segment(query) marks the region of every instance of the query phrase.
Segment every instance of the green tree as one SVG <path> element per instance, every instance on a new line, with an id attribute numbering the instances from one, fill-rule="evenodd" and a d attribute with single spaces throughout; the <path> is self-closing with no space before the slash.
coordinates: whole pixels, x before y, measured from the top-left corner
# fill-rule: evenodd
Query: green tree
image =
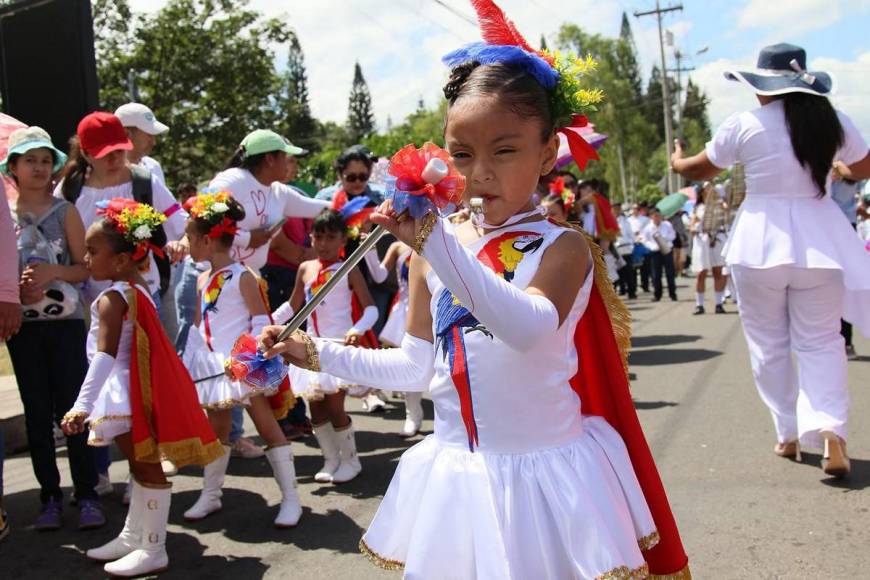
<path id="1" fill-rule="evenodd" d="M 246 133 L 258 127 L 275 127 L 283 116 L 281 104 L 274 96 L 280 94 L 281 80 L 275 72 L 272 45 L 289 41 L 293 34 L 277 19 L 264 20 L 258 12 L 248 8 L 247 0 L 171 0 L 157 13 L 148 17 L 129 13 L 126 2 L 99 0 L 94 4 L 95 22 L 118 38 L 98 37 L 98 70 L 102 108 L 110 110 L 129 100 L 127 79 L 131 73 L 138 87 L 141 100 L 152 108 L 157 116 L 170 127 L 170 132 L 160 140 L 156 154 L 164 165 L 171 183 L 186 181 L 197 182 L 207 179 L 220 169 Z"/>
<path id="2" fill-rule="evenodd" d="M 619 40 L 617 47 L 617 60 L 620 72 L 628 82 L 635 96 L 635 102 L 640 103 L 642 99 L 642 82 L 640 68 L 638 62 L 636 45 L 627 13 L 623 12 Z"/>
<path id="3" fill-rule="evenodd" d="M 310 150 L 315 150 L 319 147 L 316 135 L 317 125 L 311 114 L 304 55 L 297 36 L 293 34 L 290 39 L 287 63 L 287 68 L 284 78 L 285 101 L 283 111 L 286 116 L 281 128 L 283 133 L 292 139 L 295 144 Z"/>
<path id="4" fill-rule="evenodd" d="M 348 132 L 352 141 L 357 142 L 372 134 L 375 129 L 375 123 L 370 92 L 358 61 L 354 69 L 354 77 L 348 104 Z"/>
<path id="5" fill-rule="evenodd" d="M 597 130 L 608 135 L 609 139 L 599 151 L 600 161 L 588 165 L 583 177 L 604 179 L 611 184 L 611 197 L 617 201 L 622 201 L 622 179 L 624 174 L 629 197 L 634 183 L 646 183 L 655 179 L 655 170 L 649 162 L 652 153 L 657 145 L 654 128 L 645 118 L 637 89 L 631 82 L 632 49 L 627 38 L 607 38 L 600 35 L 588 34 L 577 26 L 568 24 L 562 26 L 557 37 L 557 46 L 563 50 L 570 50 L 580 54 L 590 54 L 599 61 L 598 72 L 592 77 L 594 85 L 605 92 L 605 102 L 589 117 Z M 623 154 L 620 164 L 620 150 Z"/>

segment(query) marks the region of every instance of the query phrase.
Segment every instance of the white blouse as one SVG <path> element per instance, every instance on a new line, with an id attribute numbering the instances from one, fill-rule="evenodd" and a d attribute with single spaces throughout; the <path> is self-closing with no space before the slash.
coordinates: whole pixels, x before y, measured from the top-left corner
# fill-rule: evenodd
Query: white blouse
<path id="1" fill-rule="evenodd" d="M 163 225 L 168 241 L 180 240 L 185 235 L 185 226 L 188 215 L 160 179 L 152 173 L 151 178 L 152 202 L 155 210 L 168 216 Z M 118 185 L 102 188 L 83 186 L 75 205 L 80 214 L 86 229 L 101 218 L 97 215 L 98 203 L 116 198 L 133 199 L 132 180 Z M 152 254 L 149 259 L 149 269 L 143 273 L 143 277 L 147 284 L 152 295 L 159 289 L 160 283 L 159 274 Z M 86 298 L 90 298 L 108 286 L 103 283 L 95 283 L 92 279 L 89 283 L 90 289 L 85 291 Z M 54 190 L 55 197 L 63 198 L 61 181 Z"/>
<path id="2" fill-rule="evenodd" d="M 848 220 L 830 196 L 830 177 L 823 197 L 818 197 L 819 191 L 808 170 L 800 165 L 793 152 L 782 101 L 778 100 L 751 111 L 732 115 L 718 129 L 706 148 L 707 157 L 717 167 L 726 168 L 739 161 L 745 165 L 747 193 L 736 217 L 723 252 L 728 265 L 755 268 L 769 268 L 784 265 L 806 268 L 837 269 L 843 272 L 846 294 L 844 318 L 858 325 L 863 334 L 870 336 L 870 309 L 865 308 L 870 301 L 870 255 L 864 249 Z M 850 166 L 868 156 L 868 146 L 848 116 L 838 112 L 845 140 L 833 158 Z"/>
<path id="3" fill-rule="evenodd" d="M 210 188 L 227 191 L 245 208 L 245 218 L 238 223 L 239 231 L 235 238 L 232 255 L 235 260 L 242 262 L 256 272 L 266 264 L 269 248 L 268 243 L 254 249 L 249 248 L 252 230 L 274 226 L 283 218 L 295 217 L 313 218 L 331 204 L 326 201 L 308 198 L 290 186 L 277 182 L 267 186 L 258 181 L 249 171 L 241 168 L 231 168 L 220 173 L 211 181 Z"/>

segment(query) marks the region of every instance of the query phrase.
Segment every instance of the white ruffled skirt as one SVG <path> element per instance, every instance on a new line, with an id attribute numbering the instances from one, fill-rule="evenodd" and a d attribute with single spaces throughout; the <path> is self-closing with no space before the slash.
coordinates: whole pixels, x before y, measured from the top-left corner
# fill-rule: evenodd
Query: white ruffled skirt
<path id="1" fill-rule="evenodd" d="M 88 444 L 94 446 L 109 446 L 117 436 L 129 432 L 132 424 L 129 387 L 129 368 L 120 369 L 120 366 L 116 363 L 111 376 L 104 384 L 96 400 L 92 411 L 87 421 L 89 428 Z"/>
<path id="2" fill-rule="evenodd" d="M 246 406 L 250 404 L 249 398 L 259 395 L 272 396 L 278 389 L 257 389 L 246 383 L 228 379 L 224 374 L 224 363 L 225 359 L 222 353 L 209 350 L 202 337 L 196 328 L 192 328 L 188 335 L 187 344 L 184 351 L 183 362 L 194 381 L 201 407 L 208 410 L 217 410 L 230 409 L 237 406 Z M 207 380 L 201 380 L 209 377 L 214 377 Z"/>
<path id="3" fill-rule="evenodd" d="M 520 454 L 493 454 L 442 445 L 433 434 L 404 453 L 378 512 L 360 544 L 361 550 L 376 564 L 389 569 L 403 569 L 406 579 L 471 579 L 556 580 L 603 578 L 645 578 L 649 572 L 640 550 L 652 548 L 659 538 L 621 436 L 604 420 L 598 417 L 583 417 L 584 433 L 568 446 Z"/>

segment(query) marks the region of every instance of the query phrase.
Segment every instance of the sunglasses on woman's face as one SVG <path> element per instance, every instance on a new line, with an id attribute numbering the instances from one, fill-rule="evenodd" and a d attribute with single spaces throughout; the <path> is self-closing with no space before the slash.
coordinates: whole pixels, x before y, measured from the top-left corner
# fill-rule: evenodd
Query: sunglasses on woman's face
<path id="1" fill-rule="evenodd" d="M 363 182 L 367 182 L 370 176 L 366 173 L 361 173 L 357 174 L 351 173 L 347 173 L 349 174 L 344 174 L 343 179 L 349 183 L 353 183 L 357 181 Z"/>

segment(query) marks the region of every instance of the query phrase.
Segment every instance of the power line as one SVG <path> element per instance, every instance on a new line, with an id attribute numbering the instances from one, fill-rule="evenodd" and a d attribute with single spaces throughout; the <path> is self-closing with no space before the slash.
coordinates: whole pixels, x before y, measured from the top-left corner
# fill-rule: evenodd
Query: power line
<path id="1" fill-rule="evenodd" d="M 468 23 L 476 27 L 478 26 L 477 21 L 455 8 L 445 2 L 441 0 L 433 0 L 435 3 L 444 8 L 456 16 Z"/>
<path id="2" fill-rule="evenodd" d="M 680 11 L 683 9 L 682 5 L 678 5 L 661 8 L 659 0 L 656 0 L 656 9 L 642 12 L 634 11 L 635 18 L 648 15 L 655 15 L 657 20 L 660 45 L 660 52 L 663 75 L 662 89 L 663 95 L 663 109 L 665 124 L 665 136 L 667 151 L 667 176 L 668 192 L 672 189 L 674 183 L 673 178 L 673 170 L 670 162 L 670 158 L 673 152 L 671 112 L 669 107 L 670 99 L 670 94 L 667 75 L 667 65 L 664 48 L 664 41 L 662 29 L 662 15 L 669 12 Z"/>

